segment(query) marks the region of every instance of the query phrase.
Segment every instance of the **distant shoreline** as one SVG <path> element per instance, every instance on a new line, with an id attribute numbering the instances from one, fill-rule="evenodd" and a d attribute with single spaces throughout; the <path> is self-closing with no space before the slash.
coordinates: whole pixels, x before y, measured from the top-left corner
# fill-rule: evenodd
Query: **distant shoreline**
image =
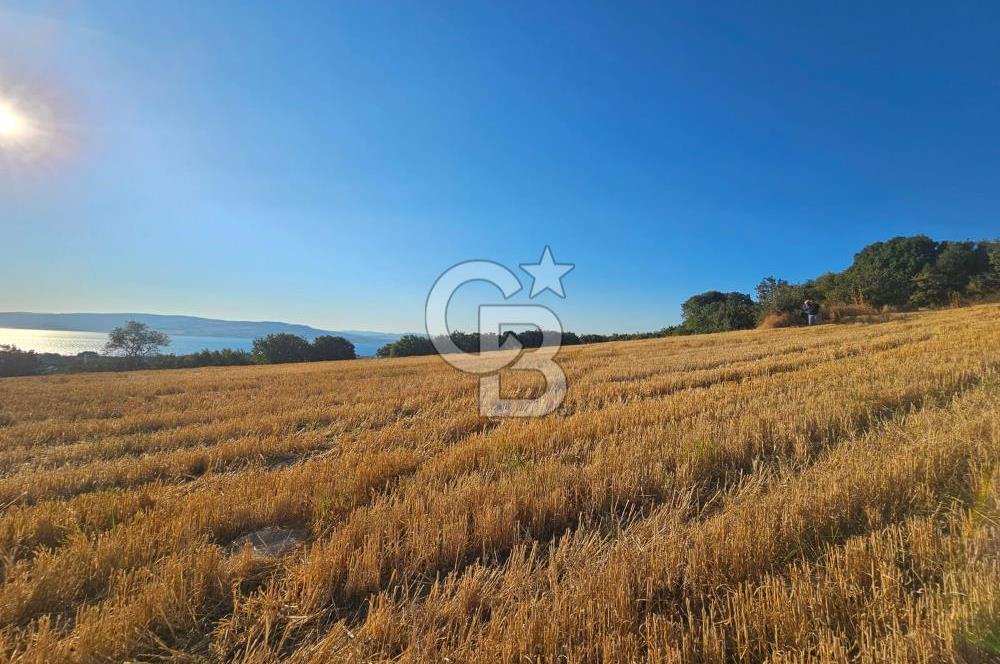
<path id="1" fill-rule="evenodd" d="M 205 318 L 194 316 L 139 313 L 66 313 L 0 312 L 0 329 L 31 331 L 104 334 L 133 320 L 142 323 L 175 339 L 189 337 L 204 340 L 205 346 L 195 348 L 190 352 L 197 352 L 203 348 L 220 349 L 227 347 L 248 349 L 253 339 L 273 334 L 288 333 L 310 340 L 322 335 L 342 336 L 360 348 L 366 348 L 365 354 L 374 354 L 374 350 L 367 352 L 368 347 L 376 348 L 397 341 L 403 334 L 382 332 L 325 330 L 305 325 L 274 321 L 239 321 Z M 225 339 L 221 346 L 215 339 Z M 9 332 L 8 337 L 17 336 Z M 87 346 L 86 350 L 95 350 Z"/>
<path id="2" fill-rule="evenodd" d="M 32 350 L 38 353 L 52 353 L 69 357 L 73 357 L 82 352 L 101 352 L 107 339 L 107 333 L 91 331 L 0 327 L 0 345 L 13 345 L 23 350 Z M 171 335 L 171 344 L 163 349 L 162 354 L 186 355 L 206 350 L 214 351 L 227 349 L 248 351 L 252 349 L 253 337 L 228 337 L 204 335 Z M 358 356 L 373 356 L 381 343 L 354 342 Z"/>

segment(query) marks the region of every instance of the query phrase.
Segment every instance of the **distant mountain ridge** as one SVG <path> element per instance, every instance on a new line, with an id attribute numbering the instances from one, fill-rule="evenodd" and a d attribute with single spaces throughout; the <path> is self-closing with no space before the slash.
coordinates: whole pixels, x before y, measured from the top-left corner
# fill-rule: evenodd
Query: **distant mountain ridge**
<path id="1" fill-rule="evenodd" d="M 10 328 L 94 332 L 106 333 L 132 319 L 171 336 L 225 337 L 249 339 L 277 333 L 289 333 L 298 335 L 310 340 L 321 335 L 341 335 L 356 344 L 382 344 L 394 342 L 400 338 L 402 334 L 365 331 L 338 331 L 318 329 L 311 326 L 274 321 L 232 321 L 181 315 L 168 315 L 137 313 L 60 313 L 0 312 L 0 327 Z"/>

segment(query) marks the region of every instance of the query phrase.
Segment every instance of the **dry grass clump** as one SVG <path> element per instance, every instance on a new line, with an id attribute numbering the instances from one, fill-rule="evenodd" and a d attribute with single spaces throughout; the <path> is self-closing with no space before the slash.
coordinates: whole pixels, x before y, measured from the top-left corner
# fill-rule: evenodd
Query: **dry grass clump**
<path id="1" fill-rule="evenodd" d="M 821 312 L 821 318 L 822 322 L 841 323 L 849 323 L 858 322 L 869 323 L 886 322 L 891 319 L 891 311 L 882 311 L 866 304 L 840 304 L 823 305 Z M 771 312 L 766 314 L 758 325 L 758 329 L 776 329 L 801 326 L 805 324 L 803 316 L 793 312 Z"/>
<path id="2" fill-rule="evenodd" d="M 565 403 L 550 418 L 494 421 L 477 415 L 476 381 L 431 358 L 0 380 L 0 659 L 15 662 L 521 662 L 990 662 L 1000 652 L 1000 305 L 895 318 L 881 325 L 829 326 L 615 343 L 564 349 L 560 356 L 571 386 Z M 264 527 L 297 533 L 307 541 L 275 558 L 231 544 Z M 537 392 L 533 376 L 504 375 L 507 396 Z"/>
<path id="3" fill-rule="evenodd" d="M 771 312 L 766 314 L 758 325 L 758 329 L 775 329 L 793 327 L 802 325 L 802 316 L 787 312 Z"/>
<path id="4" fill-rule="evenodd" d="M 881 315 L 886 313 L 868 304 L 861 304 L 842 303 L 838 304 L 832 304 L 824 306 L 822 312 L 823 317 L 827 320 L 834 323 L 859 321 L 866 322 L 874 322 L 887 319 Z"/>

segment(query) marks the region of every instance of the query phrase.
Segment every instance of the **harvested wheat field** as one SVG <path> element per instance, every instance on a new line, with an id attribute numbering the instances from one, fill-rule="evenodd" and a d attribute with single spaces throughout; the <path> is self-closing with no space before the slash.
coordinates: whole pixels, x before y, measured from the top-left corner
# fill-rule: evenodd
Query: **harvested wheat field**
<path id="1" fill-rule="evenodd" d="M 901 316 L 882 323 L 736 333 L 571 347 L 559 354 L 571 387 L 563 407 L 546 419 L 493 421 L 477 416 L 476 380 L 432 358 L 29 378 L 0 380 L 0 654 L 16 662 L 644 662 L 988 662 L 1000 650 L 1000 305 Z M 507 396 L 534 392 L 539 384 L 506 377 Z"/>

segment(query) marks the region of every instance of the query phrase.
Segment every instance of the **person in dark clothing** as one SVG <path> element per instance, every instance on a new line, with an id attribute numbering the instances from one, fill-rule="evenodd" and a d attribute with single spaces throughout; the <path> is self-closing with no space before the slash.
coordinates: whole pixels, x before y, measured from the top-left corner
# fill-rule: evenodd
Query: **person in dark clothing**
<path id="1" fill-rule="evenodd" d="M 803 304 L 801 308 L 804 316 L 808 325 L 813 325 L 817 323 L 819 319 L 819 307 L 818 303 L 808 298 Z"/>

